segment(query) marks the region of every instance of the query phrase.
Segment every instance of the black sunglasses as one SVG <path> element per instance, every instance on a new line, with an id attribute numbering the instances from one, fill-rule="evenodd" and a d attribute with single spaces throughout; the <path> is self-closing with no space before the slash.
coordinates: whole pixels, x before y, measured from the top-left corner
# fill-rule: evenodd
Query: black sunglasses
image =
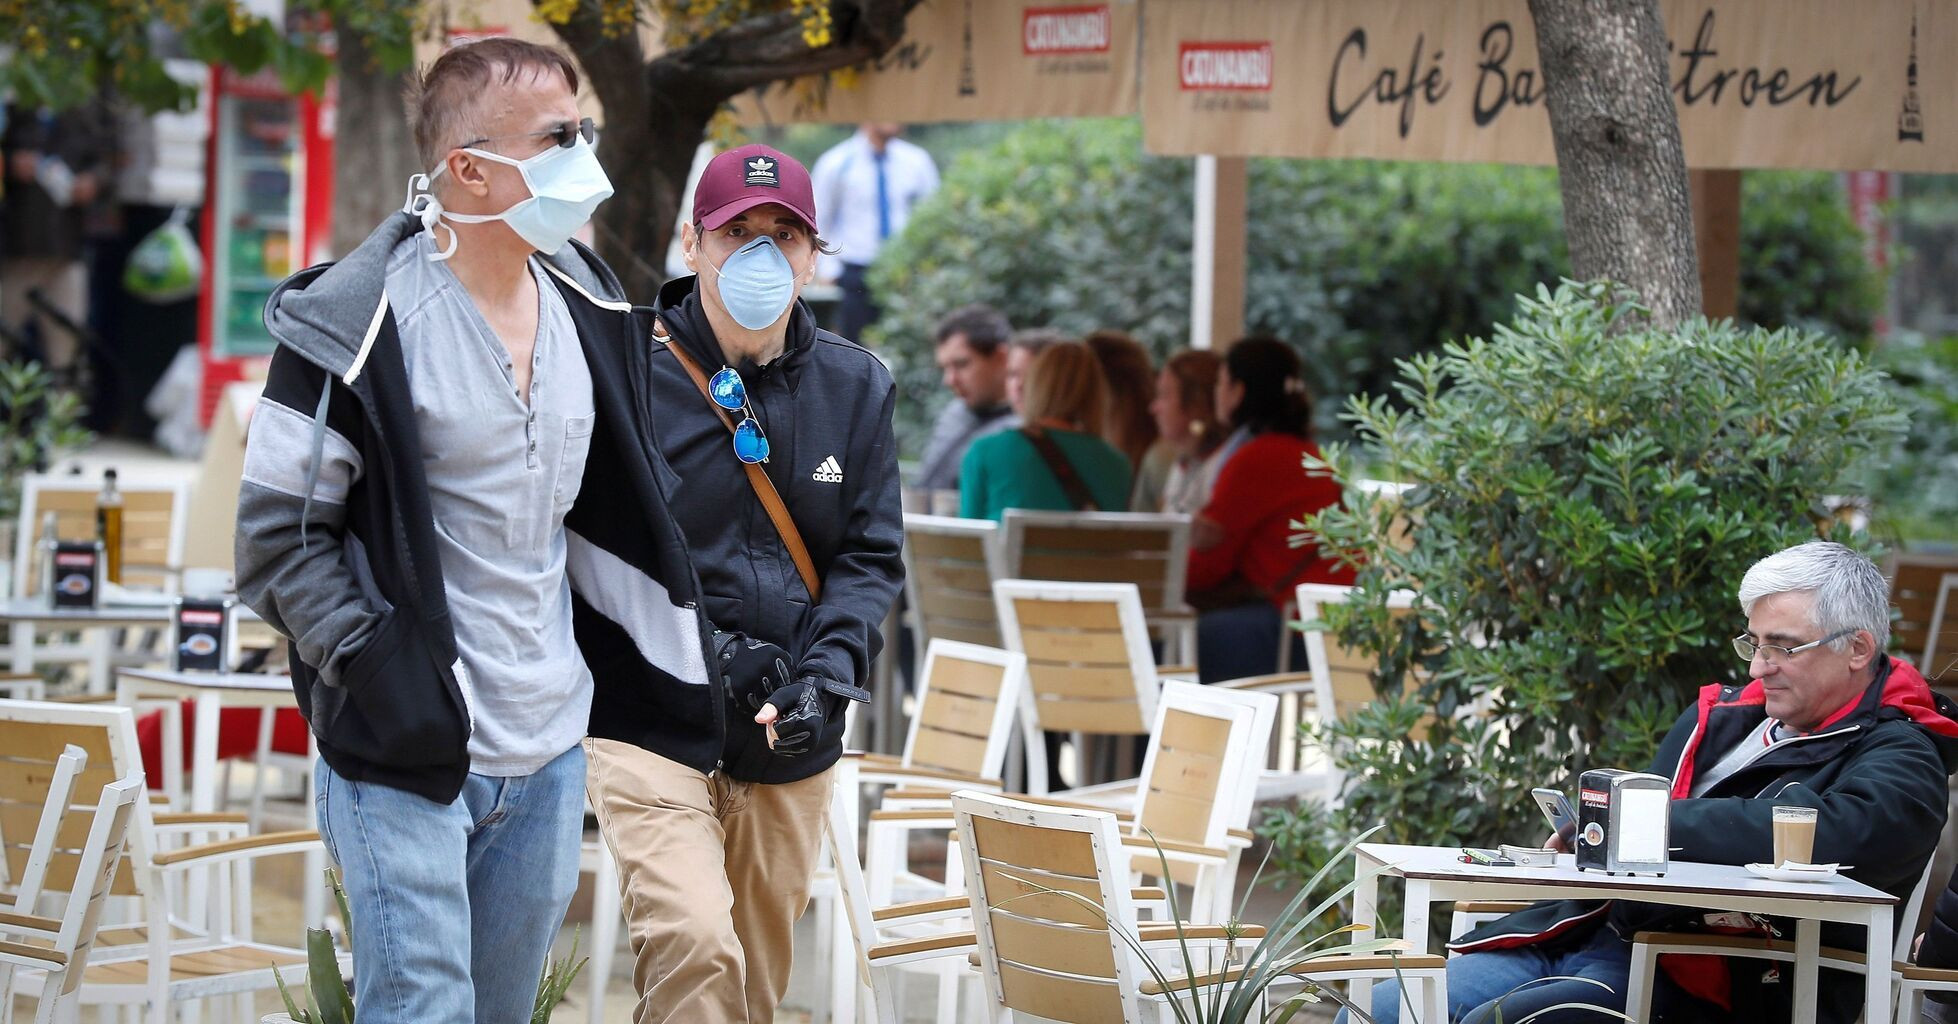
<path id="1" fill-rule="evenodd" d="M 464 143 L 459 148 L 468 148 L 484 143 L 516 138 L 551 137 L 558 148 L 571 148 L 581 137 L 587 144 L 596 145 L 599 131 L 592 118 L 587 117 L 575 123 L 563 122 L 550 129 L 502 136 L 480 138 Z"/>

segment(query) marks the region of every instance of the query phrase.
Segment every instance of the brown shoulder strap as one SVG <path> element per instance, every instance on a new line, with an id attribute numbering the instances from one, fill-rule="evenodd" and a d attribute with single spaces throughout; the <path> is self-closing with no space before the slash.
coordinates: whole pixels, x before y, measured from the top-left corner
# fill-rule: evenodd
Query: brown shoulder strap
<path id="1" fill-rule="evenodd" d="M 821 601 L 821 583 L 804 542 L 773 482 L 758 464 L 742 463 L 749 482 L 787 548 L 812 600 Z M 708 379 L 698 364 L 677 341 L 668 341 L 667 346 L 695 384 L 712 411 L 716 414 L 732 434 L 736 425 L 723 409 L 712 401 Z M 656 324 L 656 333 L 665 336 L 663 325 Z"/>
<path id="2" fill-rule="evenodd" d="M 1055 440 L 1043 430 L 1035 427 L 1021 427 L 1020 432 L 1042 457 L 1076 511 L 1100 511 L 1088 488 Z"/>

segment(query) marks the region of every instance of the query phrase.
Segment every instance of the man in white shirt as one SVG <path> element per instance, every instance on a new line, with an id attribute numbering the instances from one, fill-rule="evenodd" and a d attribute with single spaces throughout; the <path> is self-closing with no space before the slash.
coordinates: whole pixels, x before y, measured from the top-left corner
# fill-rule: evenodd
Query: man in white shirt
<path id="1" fill-rule="evenodd" d="M 861 339 L 862 330 L 877 319 L 878 311 L 865 284 L 865 274 L 886 239 L 901 232 L 913 209 L 939 187 L 939 174 L 928 152 L 900 138 L 903 125 L 890 122 L 866 122 L 848 139 L 822 154 L 810 172 L 818 209 L 828 240 L 837 247 L 837 254 L 823 257 L 817 274 L 820 280 L 835 282 L 842 290 L 841 313 L 836 333 L 853 341 Z"/>

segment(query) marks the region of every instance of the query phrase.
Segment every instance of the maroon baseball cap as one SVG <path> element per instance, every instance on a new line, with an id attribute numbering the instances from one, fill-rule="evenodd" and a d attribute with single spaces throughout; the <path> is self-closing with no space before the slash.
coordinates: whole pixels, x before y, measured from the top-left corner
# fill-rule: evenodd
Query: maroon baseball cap
<path id="1" fill-rule="evenodd" d="M 796 160 L 764 144 L 751 144 L 720 153 L 711 160 L 695 186 L 693 220 L 706 230 L 715 230 L 748 209 L 770 203 L 782 204 L 804 220 L 812 232 L 818 230 L 812 184 L 807 170 Z"/>

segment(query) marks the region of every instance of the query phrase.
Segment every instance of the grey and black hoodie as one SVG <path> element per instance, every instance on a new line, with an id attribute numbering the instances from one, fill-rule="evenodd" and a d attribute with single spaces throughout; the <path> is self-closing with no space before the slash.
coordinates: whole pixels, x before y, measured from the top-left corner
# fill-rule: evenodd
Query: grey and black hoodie
<path id="1" fill-rule="evenodd" d="M 266 323 L 279 344 L 249 433 L 236 536 L 236 581 L 241 598 L 291 641 L 294 690 L 328 764 L 344 777 L 381 783 L 447 803 L 459 793 L 470 766 L 466 745 L 472 728 L 469 676 L 458 655 L 437 550 L 418 428 L 399 340 L 384 290 L 387 260 L 398 242 L 422 229 L 418 218 L 398 213 L 340 262 L 306 269 L 285 281 L 267 302 Z M 574 243 L 543 260 L 569 308 L 591 371 L 597 419 L 579 498 L 565 519 L 577 641 L 598 685 L 648 709 L 622 738 L 705 772 L 720 766 L 726 710 L 708 674 L 707 624 L 682 535 L 667 507 L 676 478 L 655 447 L 645 405 L 633 382 L 646 380 L 650 317 L 622 300 L 617 280 L 589 249 Z"/>

